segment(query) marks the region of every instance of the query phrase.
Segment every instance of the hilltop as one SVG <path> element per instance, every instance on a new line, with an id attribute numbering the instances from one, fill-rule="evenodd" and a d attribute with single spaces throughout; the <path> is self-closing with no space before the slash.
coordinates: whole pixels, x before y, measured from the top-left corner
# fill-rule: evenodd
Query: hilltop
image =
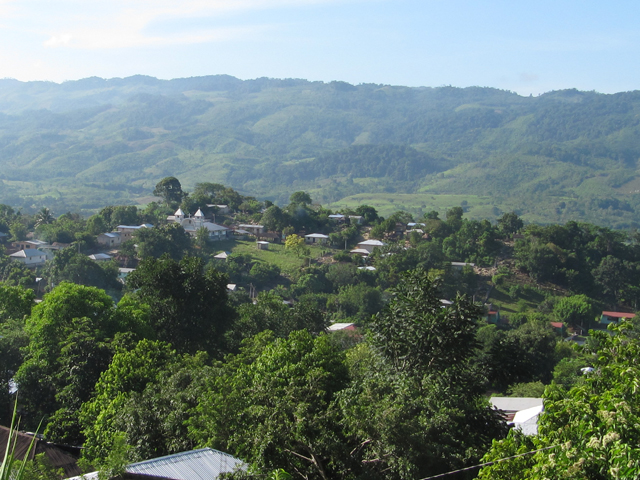
<path id="1" fill-rule="evenodd" d="M 549 223 L 578 219 L 618 228 L 636 227 L 640 195 L 640 176 L 638 171 L 640 91 L 609 95 L 573 90 L 557 91 L 531 98 L 492 88 L 414 88 L 384 85 L 311 82 L 298 79 L 257 79 L 244 81 L 225 75 L 192 78 L 164 80 L 143 76 L 115 79 L 91 78 L 61 83 L 0 80 L 0 202 L 32 212 L 44 205 L 58 212 L 72 210 L 90 213 L 107 204 L 147 203 L 159 178 L 178 175 L 188 191 L 199 182 L 217 182 L 281 203 L 294 191 L 305 190 L 321 203 L 352 206 L 366 202 L 384 213 L 404 209 L 416 214 L 462 205 L 470 218 L 495 218 L 513 209 L 527 221 Z"/>

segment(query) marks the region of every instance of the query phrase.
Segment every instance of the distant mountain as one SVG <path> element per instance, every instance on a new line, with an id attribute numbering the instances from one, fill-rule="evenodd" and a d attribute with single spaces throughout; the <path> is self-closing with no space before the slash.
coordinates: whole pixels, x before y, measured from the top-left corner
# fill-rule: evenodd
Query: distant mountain
<path id="1" fill-rule="evenodd" d="M 447 195 L 478 196 L 486 206 L 473 211 L 473 198 L 466 202 L 472 214 L 479 215 L 491 205 L 491 216 L 512 208 L 532 220 L 547 222 L 582 219 L 619 227 L 636 227 L 640 210 L 640 91 L 608 95 L 570 90 L 552 92 L 536 97 L 523 97 L 511 92 L 487 88 L 414 88 L 383 85 L 311 82 L 295 79 L 260 79 L 243 81 L 226 75 L 164 80 L 143 76 L 115 79 L 92 78 L 61 83 L 0 80 L 0 202 L 30 210 L 46 205 L 56 211 L 98 208 L 104 204 L 146 201 L 158 180 L 167 175 L 177 176 L 187 190 L 202 181 L 225 183 L 245 193 L 284 202 L 292 191 L 306 189 L 319 202 L 337 202 L 356 194 L 413 195 L 406 207 L 412 211 L 429 209 L 429 200 Z"/>

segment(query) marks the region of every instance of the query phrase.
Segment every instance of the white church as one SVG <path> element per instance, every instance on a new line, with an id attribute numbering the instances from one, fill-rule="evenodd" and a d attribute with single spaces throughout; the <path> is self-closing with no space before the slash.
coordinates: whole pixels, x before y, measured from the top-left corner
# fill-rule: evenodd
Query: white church
<path id="1" fill-rule="evenodd" d="M 203 227 L 208 230 L 210 240 L 224 240 L 229 238 L 231 230 L 227 227 L 206 221 L 203 213 L 200 208 L 193 216 L 189 215 L 185 215 L 180 207 L 174 214 L 167 217 L 167 220 L 171 222 L 179 223 L 190 236 L 195 236 L 198 229 Z"/>

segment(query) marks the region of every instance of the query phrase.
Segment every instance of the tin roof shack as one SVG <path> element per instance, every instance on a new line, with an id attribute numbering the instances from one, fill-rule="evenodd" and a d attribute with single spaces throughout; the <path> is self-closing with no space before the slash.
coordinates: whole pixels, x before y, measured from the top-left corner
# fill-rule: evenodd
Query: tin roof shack
<path id="1" fill-rule="evenodd" d="M 65 475 L 81 475 L 81 469 L 76 465 L 80 454 L 80 449 L 71 447 L 53 444 L 36 437 L 33 448 L 29 453 L 28 460 L 33 460 L 36 455 L 44 454 L 46 458 L 50 461 L 51 465 L 57 469 L 63 469 Z M 33 439 L 31 434 L 16 432 L 14 457 L 19 460 L 24 460 L 26 454 Z M 0 425 L 0 451 L 6 451 L 8 440 L 11 434 L 10 429 Z"/>
<path id="2" fill-rule="evenodd" d="M 608 325 L 612 323 L 619 323 L 623 319 L 631 319 L 635 317 L 635 313 L 616 312 L 608 311 L 603 311 L 600 319 L 600 323 L 604 325 Z"/>
<path id="3" fill-rule="evenodd" d="M 131 464 L 125 467 L 125 475 L 139 475 L 131 478 L 159 478 L 175 480 L 216 480 L 221 474 L 231 472 L 237 468 L 246 468 L 244 462 L 226 453 L 209 448 L 203 448 L 148 460 Z M 93 472 L 80 477 L 76 477 L 67 480 L 98 480 L 98 472 Z"/>
<path id="4" fill-rule="evenodd" d="M 492 397 L 489 402 L 497 409 L 502 411 L 505 419 L 509 425 L 519 429 L 526 435 L 533 435 L 537 434 L 537 420 L 544 410 L 543 398 L 525 397 Z"/>

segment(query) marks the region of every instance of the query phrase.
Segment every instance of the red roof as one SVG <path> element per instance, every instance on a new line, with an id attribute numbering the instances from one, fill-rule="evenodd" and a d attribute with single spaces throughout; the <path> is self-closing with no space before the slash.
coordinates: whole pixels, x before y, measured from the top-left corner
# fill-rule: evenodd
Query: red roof
<path id="1" fill-rule="evenodd" d="M 604 311 L 602 313 L 603 316 L 618 318 L 633 318 L 637 315 L 634 313 L 614 312 Z"/>
<path id="2" fill-rule="evenodd" d="M 550 322 L 550 325 L 555 328 L 559 328 L 562 329 L 563 327 L 563 323 L 561 322 Z"/>

